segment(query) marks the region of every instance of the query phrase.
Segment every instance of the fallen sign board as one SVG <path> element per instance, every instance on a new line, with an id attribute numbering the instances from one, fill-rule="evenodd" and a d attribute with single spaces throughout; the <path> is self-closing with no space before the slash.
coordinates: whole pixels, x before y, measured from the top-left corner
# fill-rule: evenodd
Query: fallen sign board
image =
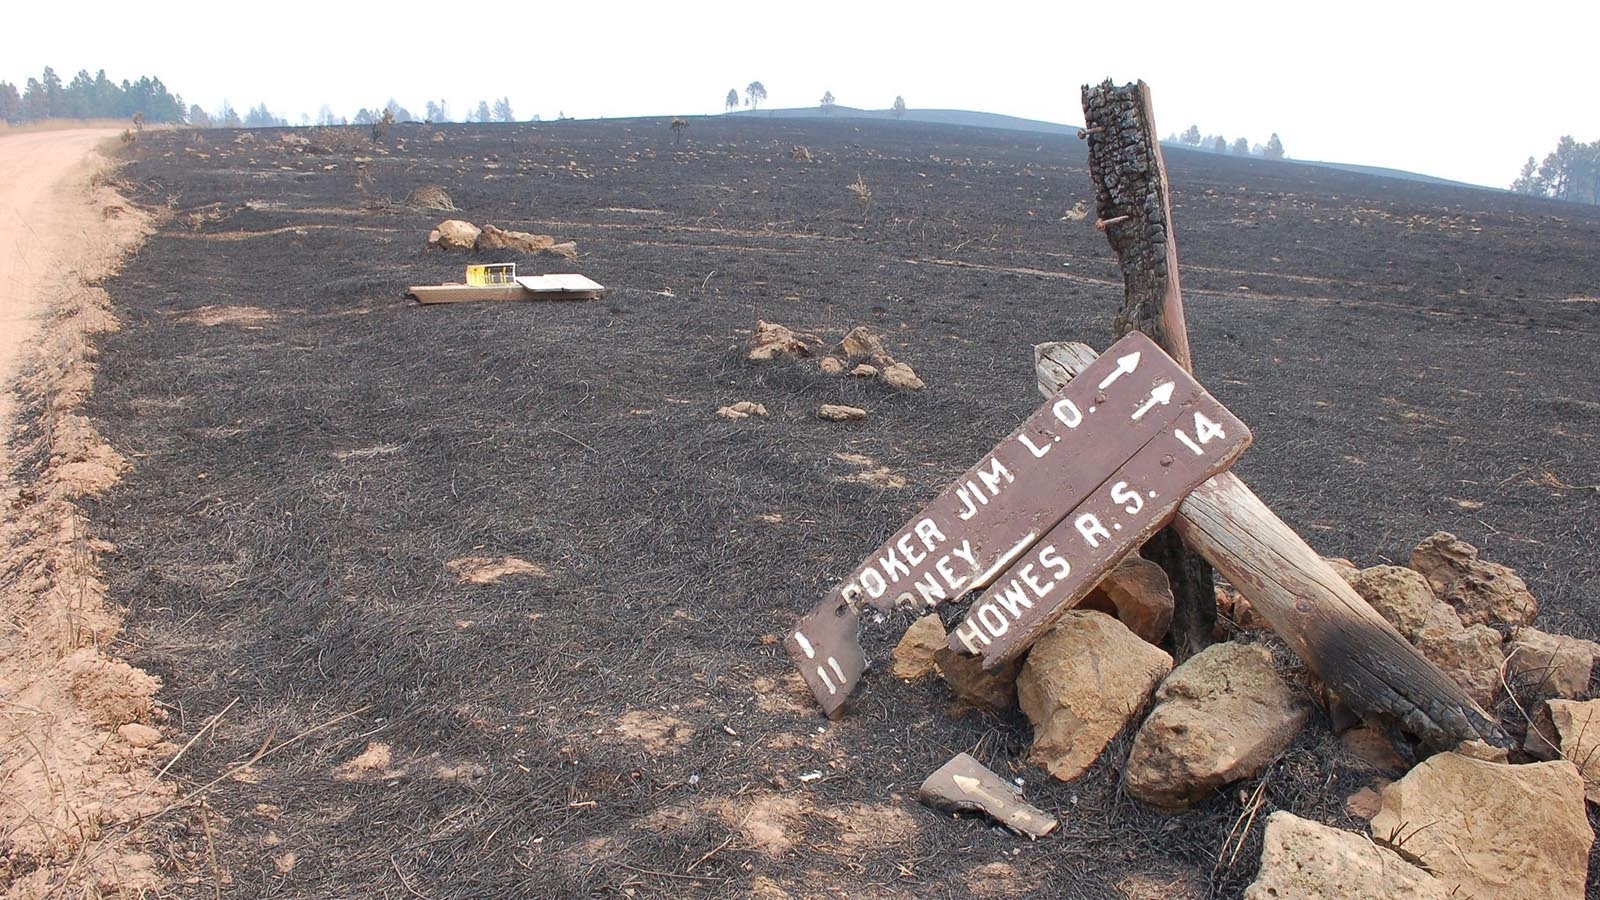
<path id="1" fill-rule="evenodd" d="M 585 300 L 598 298 L 605 294 L 607 288 L 582 275 L 574 274 L 551 274 L 535 276 L 518 276 L 510 283 L 477 285 L 469 284 L 453 284 L 409 287 L 406 292 L 424 304 L 496 300 Z"/>
<path id="2" fill-rule="evenodd" d="M 1159 438 L 1191 444 L 1214 472 L 1223 470 L 1249 442 L 1248 430 L 1146 336 L 1135 332 L 1118 341 L 856 568 L 817 608 L 800 620 L 785 645 L 826 714 L 833 716 L 842 708 L 867 666 L 858 636 L 861 609 L 935 607 L 989 586 L 1004 571 L 1003 587 L 1032 564 L 1024 555 L 1083 506 L 1107 534 L 1093 549 L 1112 556 L 1111 565 L 1133 548 L 1153 517 L 1158 528 L 1189 489 L 1196 465 L 1167 451 L 1137 461 L 1142 451 Z M 1027 646 L 1016 640 L 1059 612 L 1057 602 L 1077 590 L 1069 561 L 1053 552 L 1040 571 L 1060 572 L 1034 616 L 995 652 L 995 658 Z M 1136 484 L 1147 494 L 1138 515 L 1113 516 L 1105 504 L 1134 505 L 1123 496 Z M 1156 468 L 1182 474 L 1183 478 L 1134 481 L 1153 461 Z M 1079 557 L 1079 568 L 1087 578 L 1096 564 Z"/>

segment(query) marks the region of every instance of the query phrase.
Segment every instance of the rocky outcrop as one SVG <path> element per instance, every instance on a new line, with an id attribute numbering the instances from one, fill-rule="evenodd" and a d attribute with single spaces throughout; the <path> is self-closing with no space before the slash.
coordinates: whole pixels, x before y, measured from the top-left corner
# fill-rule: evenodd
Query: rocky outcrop
<path id="1" fill-rule="evenodd" d="M 1563 900 L 1584 897 L 1588 855 L 1594 837 L 1585 814 L 1583 782 L 1576 767 L 1564 760 L 1524 765 L 1510 765 L 1474 760 L 1453 752 L 1431 757 L 1383 791 L 1383 807 L 1371 821 L 1373 838 L 1397 849 L 1432 872 L 1455 897 L 1476 900 Z"/>
<path id="2" fill-rule="evenodd" d="M 1538 606 L 1523 580 L 1507 567 L 1479 559 L 1477 548 L 1445 532 L 1438 532 L 1423 541 L 1411 554 L 1411 566 L 1426 577 L 1436 596 L 1453 606 L 1464 624 L 1496 624 L 1525 627 L 1533 622 Z"/>
<path id="3" fill-rule="evenodd" d="M 1125 771 L 1124 786 L 1132 796 L 1155 807 L 1171 810 L 1187 807 L 1222 786 L 1257 773 L 1289 744 L 1306 722 L 1311 705 L 1277 676 L 1269 650 L 1259 645 L 1228 643 L 1213 645 L 1175 669 L 1155 693 L 1155 707 L 1136 735 Z"/>
<path id="4" fill-rule="evenodd" d="M 1096 760 L 1107 744 L 1137 714 L 1162 678 L 1172 669 L 1172 659 L 1167 653 L 1144 641 L 1115 619 L 1097 611 L 1072 610 L 1032 646 L 1017 683 L 1019 702 L 1035 729 L 1030 758 L 1061 780 L 1068 781 L 1078 777 Z"/>
<path id="5" fill-rule="evenodd" d="M 1391 900 L 1408 897 L 1417 900 L 1444 900 L 1450 896 L 1443 884 L 1393 851 L 1373 843 L 1366 836 L 1325 826 L 1280 810 L 1267 817 L 1259 876 L 1245 891 L 1245 900 Z"/>

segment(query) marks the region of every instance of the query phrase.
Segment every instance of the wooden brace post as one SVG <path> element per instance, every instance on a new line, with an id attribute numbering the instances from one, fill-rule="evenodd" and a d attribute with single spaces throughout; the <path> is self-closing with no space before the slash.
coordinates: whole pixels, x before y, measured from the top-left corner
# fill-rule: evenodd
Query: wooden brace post
<path id="1" fill-rule="evenodd" d="M 1435 749 L 1450 750 L 1463 741 L 1478 740 L 1509 749 L 1512 745 L 1497 724 L 1453 680 L 1419 652 L 1237 477 L 1228 471 L 1207 481 L 1179 506 L 1174 529 L 1250 601 L 1252 607 L 1324 683 L 1364 718 L 1394 723 Z M 1095 354 L 1081 343 L 1042 344 L 1034 349 L 1039 390 L 1053 397 Z"/>

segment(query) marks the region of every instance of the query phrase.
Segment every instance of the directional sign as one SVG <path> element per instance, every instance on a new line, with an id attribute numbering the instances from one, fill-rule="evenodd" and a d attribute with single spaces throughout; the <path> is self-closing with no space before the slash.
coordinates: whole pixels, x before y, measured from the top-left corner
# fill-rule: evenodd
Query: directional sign
<path id="1" fill-rule="evenodd" d="M 1168 523 L 1185 497 L 1212 476 L 1226 470 L 1250 442 L 1250 434 L 1242 423 L 1208 394 L 1201 395 L 1181 409 L 1174 425 L 1141 448 L 1024 555 L 1015 561 L 970 608 L 966 617 L 950 636 L 949 646 L 956 651 L 982 655 L 985 668 L 994 668 L 1021 653 L 1065 612 L 1086 596 L 1120 561 Z"/>
<path id="2" fill-rule="evenodd" d="M 813 612 L 804 617 L 786 642 L 787 649 L 829 716 L 840 709 L 867 666 L 856 631 L 862 609 L 925 608 L 952 601 L 985 587 L 1103 485 L 1108 477 L 1159 435 L 1170 433 L 1186 410 L 1208 394 L 1149 338 L 1134 332 L 1116 343 L 859 565 Z"/>

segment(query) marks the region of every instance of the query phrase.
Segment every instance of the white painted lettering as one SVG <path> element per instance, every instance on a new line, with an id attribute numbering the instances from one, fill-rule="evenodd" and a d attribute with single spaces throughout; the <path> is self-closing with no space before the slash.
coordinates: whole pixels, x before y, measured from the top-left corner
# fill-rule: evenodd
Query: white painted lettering
<path id="1" fill-rule="evenodd" d="M 1039 555 L 1040 563 L 1054 572 L 1054 579 L 1058 581 L 1063 580 L 1070 574 L 1071 568 L 1067 560 L 1061 557 L 1053 544 L 1044 546 Z"/>
<path id="2" fill-rule="evenodd" d="M 934 520 L 925 518 L 921 520 L 914 526 L 914 530 L 923 543 L 926 550 L 931 551 L 940 543 L 944 541 L 945 537 Z"/>
<path id="3" fill-rule="evenodd" d="M 926 558 L 926 554 L 916 549 L 912 542 L 912 535 L 904 534 L 897 540 L 896 545 L 910 565 L 918 565 Z"/>
<path id="4" fill-rule="evenodd" d="M 1027 448 L 1034 458 L 1039 458 L 1045 455 L 1052 448 L 1053 444 L 1047 443 L 1041 447 L 1035 444 L 1032 440 L 1026 433 L 1018 434 L 1019 441 Z"/>
<path id="5" fill-rule="evenodd" d="M 1137 490 L 1130 490 L 1126 481 L 1118 481 L 1111 487 L 1111 498 L 1115 503 L 1124 504 L 1123 510 L 1130 514 L 1136 514 L 1141 510 L 1144 504 L 1144 499 Z"/>
<path id="6" fill-rule="evenodd" d="M 1076 428 L 1083 420 L 1083 415 L 1073 401 L 1064 398 L 1056 403 L 1053 408 L 1053 413 L 1062 424 L 1069 428 Z"/>
<path id="7" fill-rule="evenodd" d="M 1020 618 L 1020 610 L 1032 608 L 1033 602 L 1029 600 L 1016 579 L 1014 579 L 998 592 L 994 598 L 1012 617 Z"/>
<path id="8" fill-rule="evenodd" d="M 882 575 L 875 569 L 868 568 L 862 572 L 858 581 L 870 597 L 877 598 L 885 594 L 888 586 Z"/>
<path id="9" fill-rule="evenodd" d="M 863 592 L 861 587 L 856 583 L 852 582 L 841 589 L 841 595 L 845 603 L 853 607 Z"/>
<path id="10" fill-rule="evenodd" d="M 947 554 L 938 559 L 934 567 L 952 591 L 959 589 L 960 585 L 965 581 L 964 577 L 958 578 L 949 566 L 951 556 Z"/>
<path id="11" fill-rule="evenodd" d="M 889 581 L 893 582 L 910 575 L 910 569 L 898 557 L 892 547 L 880 558 L 879 563 L 885 576 Z"/>
<path id="12" fill-rule="evenodd" d="M 1053 581 L 1046 584 L 1040 584 L 1034 576 L 1035 566 L 1031 563 L 1022 567 L 1019 571 L 1019 577 L 1033 592 L 1036 597 L 1043 597 L 1054 585 Z"/>
<path id="13" fill-rule="evenodd" d="M 992 603 L 984 603 L 976 609 L 976 617 L 993 638 L 998 638 L 1002 636 L 1009 630 L 1010 621 L 1003 612 Z"/>
<path id="14" fill-rule="evenodd" d="M 945 588 L 939 583 L 932 572 L 924 573 L 923 579 L 913 583 L 925 605 L 932 607 L 940 601 L 947 600 L 949 595 Z"/>
<path id="15" fill-rule="evenodd" d="M 986 646 L 992 641 L 983 633 L 976 621 L 967 621 L 954 632 L 970 654 L 977 654 L 981 652 L 981 647 Z"/>
<path id="16" fill-rule="evenodd" d="M 956 556 L 964 560 L 971 566 L 974 571 L 977 567 L 977 561 L 969 540 L 964 539 L 960 547 L 952 549 L 952 553 Z"/>
<path id="17" fill-rule="evenodd" d="M 979 471 L 979 478 L 988 489 L 992 496 L 997 496 L 1004 483 L 1009 483 L 1015 480 L 1013 475 L 1001 462 L 998 458 L 992 458 L 990 468 L 987 472 Z"/>
<path id="18" fill-rule="evenodd" d="M 977 510 L 973 501 L 969 495 L 965 486 L 957 487 L 957 497 L 966 505 L 966 509 L 958 514 L 958 518 L 964 521 L 970 520 L 975 514 Z"/>
<path id="19" fill-rule="evenodd" d="M 1097 548 L 1099 544 L 1096 535 L 1109 539 L 1111 534 L 1094 514 L 1086 513 L 1075 519 L 1075 526 L 1081 535 L 1091 548 Z"/>

